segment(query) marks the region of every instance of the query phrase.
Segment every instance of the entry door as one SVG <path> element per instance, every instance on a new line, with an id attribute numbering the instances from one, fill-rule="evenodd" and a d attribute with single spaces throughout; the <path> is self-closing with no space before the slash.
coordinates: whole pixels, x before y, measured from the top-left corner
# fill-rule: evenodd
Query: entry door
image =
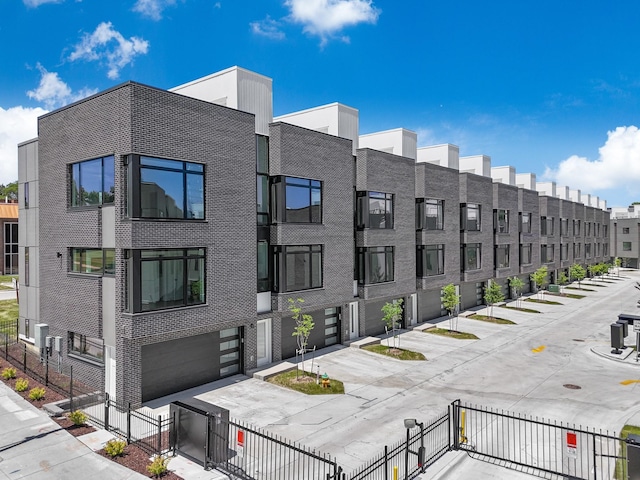
<path id="1" fill-rule="evenodd" d="M 260 320 L 257 321 L 257 366 L 260 367 L 272 363 L 272 331 L 271 318 Z"/>
<path id="2" fill-rule="evenodd" d="M 417 298 L 417 294 L 411 294 L 410 297 L 410 306 L 411 310 L 410 313 L 411 317 L 410 320 L 410 325 L 416 325 L 418 322 L 418 311 Z"/>
<path id="3" fill-rule="evenodd" d="M 349 303 L 349 340 L 356 340 L 359 336 L 359 310 L 358 301 Z"/>

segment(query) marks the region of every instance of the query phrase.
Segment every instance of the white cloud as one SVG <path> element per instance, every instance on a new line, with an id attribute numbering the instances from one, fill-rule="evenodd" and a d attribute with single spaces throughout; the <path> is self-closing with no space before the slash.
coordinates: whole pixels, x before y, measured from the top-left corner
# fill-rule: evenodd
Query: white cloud
<path id="1" fill-rule="evenodd" d="M 375 24 L 381 11 L 374 7 L 371 0 L 285 0 L 285 4 L 290 10 L 289 20 L 304 25 L 304 31 L 312 35 L 320 36 L 323 45 L 330 38 L 347 26 L 356 25 L 360 23 L 368 23 Z M 348 41 L 348 36 L 340 39 Z"/>
<path id="2" fill-rule="evenodd" d="M 18 180 L 17 144 L 37 136 L 37 117 L 48 112 L 40 108 L 27 108 L 20 106 L 7 109 L 0 108 L 0 184 L 6 184 Z"/>
<path id="3" fill-rule="evenodd" d="M 159 20 L 162 18 L 162 14 L 163 10 L 169 6 L 174 6 L 177 0 L 137 0 L 137 1 L 132 10 L 135 11 L 154 20 Z"/>
<path id="4" fill-rule="evenodd" d="M 280 22 L 273 19 L 268 15 L 267 17 L 260 21 L 251 22 L 250 26 L 253 33 L 262 36 L 272 39 L 277 40 L 281 40 L 285 38 L 285 34 L 280 29 Z"/>
<path id="5" fill-rule="evenodd" d="M 125 38 L 122 34 L 115 30 L 110 22 L 101 22 L 92 34 L 84 34 L 81 42 L 76 45 L 74 51 L 68 56 L 69 60 L 105 61 L 108 67 L 107 77 L 115 80 L 119 75 L 120 69 L 133 62 L 135 56 L 148 53 L 149 44 L 146 40 L 136 37 Z"/>
<path id="6" fill-rule="evenodd" d="M 573 188 L 580 189 L 584 192 L 612 189 L 625 189 L 630 192 L 640 192 L 640 130 L 635 126 L 622 126 L 608 132 L 608 138 L 604 145 L 599 148 L 599 159 L 592 160 L 574 155 L 561 162 L 556 169 L 547 168 L 544 177 L 563 185 L 569 185 Z"/>
<path id="7" fill-rule="evenodd" d="M 23 3 L 28 7 L 35 8 L 47 3 L 62 3 L 60 2 L 64 0 L 23 0 Z"/>
<path id="8" fill-rule="evenodd" d="M 56 72 L 49 72 L 38 63 L 37 67 L 41 74 L 41 78 L 37 88 L 26 93 L 28 97 L 43 103 L 49 109 L 57 108 L 81 99 L 98 92 L 96 88 L 95 90 L 85 88 L 77 92 L 72 92 L 71 88 L 61 79 Z"/>

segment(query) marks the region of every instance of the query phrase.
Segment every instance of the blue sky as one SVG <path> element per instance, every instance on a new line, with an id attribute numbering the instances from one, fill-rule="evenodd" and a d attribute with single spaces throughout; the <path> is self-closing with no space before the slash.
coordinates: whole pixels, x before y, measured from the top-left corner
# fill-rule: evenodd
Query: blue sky
<path id="1" fill-rule="evenodd" d="M 400 0 L 134 0 L 110 2 L 94 0 L 0 0 L 0 184 L 17 179 L 16 143 L 36 136 L 36 116 L 129 79 L 166 89 L 236 64 L 273 78 L 275 116 L 336 101 L 359 109 L 361 134 L 401 127 L 417 131 L 420 146 L 444 143 L 458 144 L 461 155 L 491 155 L 493 166 L 513 165 L 519 173 L 534 172 L 540 181 L 551 180 L 607 199 L 609 206 L 625 205 L 640 198 L 640 134 L 638 130 L 640 105 L 640 9 L 632 1 L 462 1 Z"/>

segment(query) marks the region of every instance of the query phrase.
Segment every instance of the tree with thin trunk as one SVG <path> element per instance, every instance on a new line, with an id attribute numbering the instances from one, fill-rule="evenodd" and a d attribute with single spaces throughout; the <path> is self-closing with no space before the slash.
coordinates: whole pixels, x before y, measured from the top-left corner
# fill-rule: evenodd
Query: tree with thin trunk
<path id="1" fill-rule="evenodd" d="M 540 298 L 544 299 L 542 290 L 546 284 L 548 279 L 548 270 L 546 266 L 543 266 L 538 269 L 530 276 L 531 280 L 535 283 L 537 289 L 539 290 Z"/>
<path id="2" fill-rule="evenodd" d="M 566 285 L 567 284 L 569 280 L 565 272 L 563 270 L 558 276 L 558 283 L 560 286 L 560 293 L 564 293 L 564 285 Z"/>
<path id="3" fill-rule="evenodd" d="M 515 276 L 508 279 L 509 285 L 512 289 L 514 295 L 516 299 L 516 306 L 521 309 L 521 302 L 522 290 L 524 286 L 524 282 L 519 276 Z"/>
<path id="4" fill-rule="evenodd" d="M 489 317 L 493 319 L 493 305 L 500 302 L 504 301 L 505 297 L 501 287 L 498 283 L 493 280 L 489 280 L 486 289 L 485 287 L 484 299 L 488 307 L 489 313 Z"/>
<path id="5" fill-rule="evenodd" d="M 587 268 L 589 274 L 592 279 L 597 280 L 598 268 L 598 266 L 596 265 L 589 265 Z"/>
<path id="6" fill-rule="evenodd" d="M 443 287 L 442 290 L 441 301 L 443 306 L 448 313 L 449 317 L 449 330 L 454 332 L 457 328 L 457 324 L 459 308 L 461 297 L 457 292 L 456 286 L 452 283 Z M 453 321 L 454 313 L 456 318 L 455 322 Z"/>
<path id="7" fill-rule="evenodd" d="M 393 348 L 399 348 L 399 344 L 395 345 L 398 337 L 396 331 L 399 326 L 399 322 L 402 315 L 402 309 L 403 299 L 397 299 L 390 302 L 386 302 L 381 309 L 384 315 L 382 320 L 384 321 L 387 334 L 391 329 L 393 338 Z M 388 336 L 387 340 L 388 348 L 391 348 Z"/>
<path id="8" fill-rule="evenodd" d="M 581 266 L 582 265 L 576 263 L 576 264 L 571 265 L 569 269 L 569 275 L 572 280 L 576 280 L 578 283 L 580 290 L 581 288 L 581 281 L 585 278 L 586 274 L 585 268 Z"/>
<path id="9" fill-rule="evenodd" d="M 615 266 L 617 271 L 617 275 L 619 278 L 620 274 L 620 269 L 622 264 L 622 260 L 620 257 L 616 257 L 614 261 Z"/>
<path id="10" fill-rule="evenodd" d="M 302 304 L 305 301 L 301 298 L 295 299 L 288 298 L 288 309 L 295 323 L 295 327 L 292 336 L 295 336 L 297 341 L 298 351 L 301 355 L 302 359 L 302 369 L 304 372 L 304 355 L 307 349 L 308 341 L 310 335 L 315 325 L 311 315 L 302 313 Z M 296 372 L 296 379 L 298 379 L 298 369 Z"/>

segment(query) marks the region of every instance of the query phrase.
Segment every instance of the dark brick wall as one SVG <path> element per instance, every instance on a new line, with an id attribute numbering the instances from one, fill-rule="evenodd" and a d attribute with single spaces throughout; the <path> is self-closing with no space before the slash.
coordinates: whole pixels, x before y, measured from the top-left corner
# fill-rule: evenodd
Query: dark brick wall
<path id="1" fill-rule="evenodd" d="M 509 245 L 509 267 L 505 268 L 495 269 L 494 277 L 504 279 L 519 273 L 519 234 L 518 215 L 519 211 L 518 204 L 519 189 L 517 187 L 501 183 L 493 183 L 493 209 L 506 209 L 508 212 L 508 233 L 494 233 L 494 245 Z M 505 284 L 502 281 L 501 285 Z"/>

